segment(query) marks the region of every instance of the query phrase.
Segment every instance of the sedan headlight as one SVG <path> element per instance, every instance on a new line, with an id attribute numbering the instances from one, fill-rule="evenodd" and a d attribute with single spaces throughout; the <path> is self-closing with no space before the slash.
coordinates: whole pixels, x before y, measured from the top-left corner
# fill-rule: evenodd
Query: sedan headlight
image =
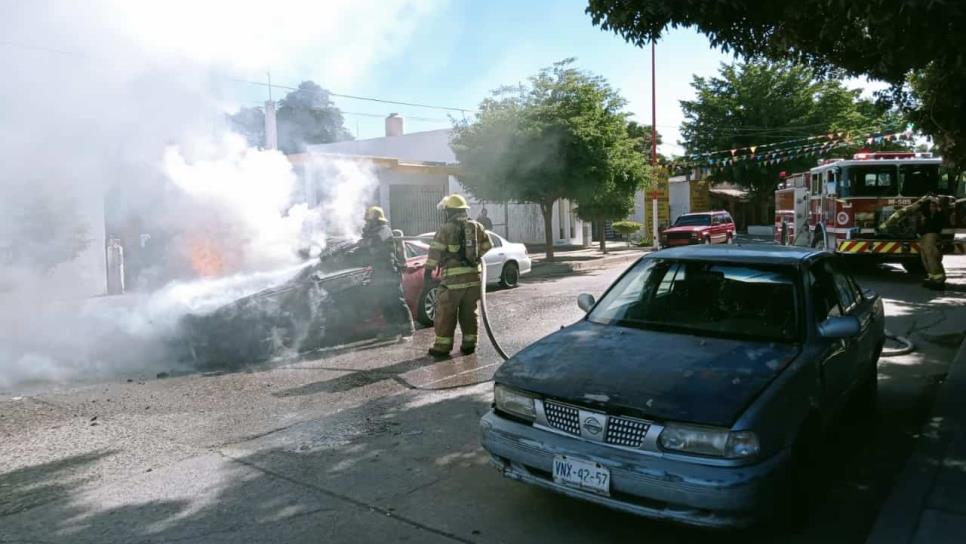
<path id="1" fill-rule="evenodd" d="M 494 396 L 496 409 L 505 413 L 531 421 L 535 419 L 536 415 L 534 397 L 520 391 L 498 384 L 494 387 Z"/>
<path id="2" fill-rule="evenodd" d="M 732 431 L 721 428 L 670 423 L 664 429 L 659 438 L 660 446 L 666 450 L 727 458 L 745 458 L 755 456 L 759 451 L 759 444 L 757 436 L 751 431 Z"/>

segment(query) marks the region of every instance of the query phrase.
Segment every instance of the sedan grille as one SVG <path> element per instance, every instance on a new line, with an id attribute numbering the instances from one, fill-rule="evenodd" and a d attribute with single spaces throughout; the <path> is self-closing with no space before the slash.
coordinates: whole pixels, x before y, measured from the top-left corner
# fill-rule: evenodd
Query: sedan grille
<path id="1" fill-rule="evenodd" d="M 568 433 L 576 435 L 580 435 L 579 418 L 579 412 L 576 408 L 555 402 L 547 400 L 544 404 L 544 409 L 547 420 L 550 426 Z"/>
<path id="2" fill-rule="evenodd" d="M 641 421 L 620 417 L 610 417 L 608 423 L 605 438 L 605 442 L 609 444 L 638 448 L 643 442 L 650 425 Z"/>

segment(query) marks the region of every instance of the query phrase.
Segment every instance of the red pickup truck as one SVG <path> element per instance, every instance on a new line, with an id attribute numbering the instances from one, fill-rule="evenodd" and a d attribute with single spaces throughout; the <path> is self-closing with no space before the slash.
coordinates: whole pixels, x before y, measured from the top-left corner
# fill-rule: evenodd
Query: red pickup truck
<path id="1" fill-rule="evenodd" d="M 736 232 L 734 221 L 727 211 L 709 211 L 684 214 L 678 217 L 674 224 L 661 233 L 661 247 L 667 247 L 696 244 L 733 243 L 735 238 Z"/>

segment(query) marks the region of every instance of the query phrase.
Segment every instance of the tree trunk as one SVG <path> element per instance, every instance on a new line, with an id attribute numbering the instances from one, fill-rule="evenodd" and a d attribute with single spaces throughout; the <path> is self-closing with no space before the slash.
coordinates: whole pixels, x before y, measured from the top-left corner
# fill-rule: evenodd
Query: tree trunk
<path id="1" fill-rule="evenodd" d="M 554 256 L 553 231 L 552 224 L 553 202 L 541 202 L 540 206 L 544 221 L 546 261 L 554 261 Z"/>
<path id="2" fill-rule="evenodd" d="M 606 239 L 605 230 L 605 220 L 599 219 L 597 222 L 599 226 L 599 249 L 603 255 L 607 253 Z"/>

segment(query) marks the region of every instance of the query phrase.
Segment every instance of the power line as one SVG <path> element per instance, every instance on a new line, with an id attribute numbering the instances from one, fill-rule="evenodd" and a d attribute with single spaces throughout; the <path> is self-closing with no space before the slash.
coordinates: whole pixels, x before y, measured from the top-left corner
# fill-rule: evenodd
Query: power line
<path id="1" fill-rule="evenodd" d="M 426 104 L 367 97 L 337 93 L 327 91 L 330 96 L 354 100 L 366 101 L 389 104 L 416 107 L 449 111 L 457 111 L 463 113 L 471 113 L 476 111 L 475 109 L 467 108 L 450 107 L 438 105 Z M 233 78 L 227 78 L 233 81 L 254 85 L 272 88 L 276 88 L 294 91 L 298 90 L 297 87 Z"/>

